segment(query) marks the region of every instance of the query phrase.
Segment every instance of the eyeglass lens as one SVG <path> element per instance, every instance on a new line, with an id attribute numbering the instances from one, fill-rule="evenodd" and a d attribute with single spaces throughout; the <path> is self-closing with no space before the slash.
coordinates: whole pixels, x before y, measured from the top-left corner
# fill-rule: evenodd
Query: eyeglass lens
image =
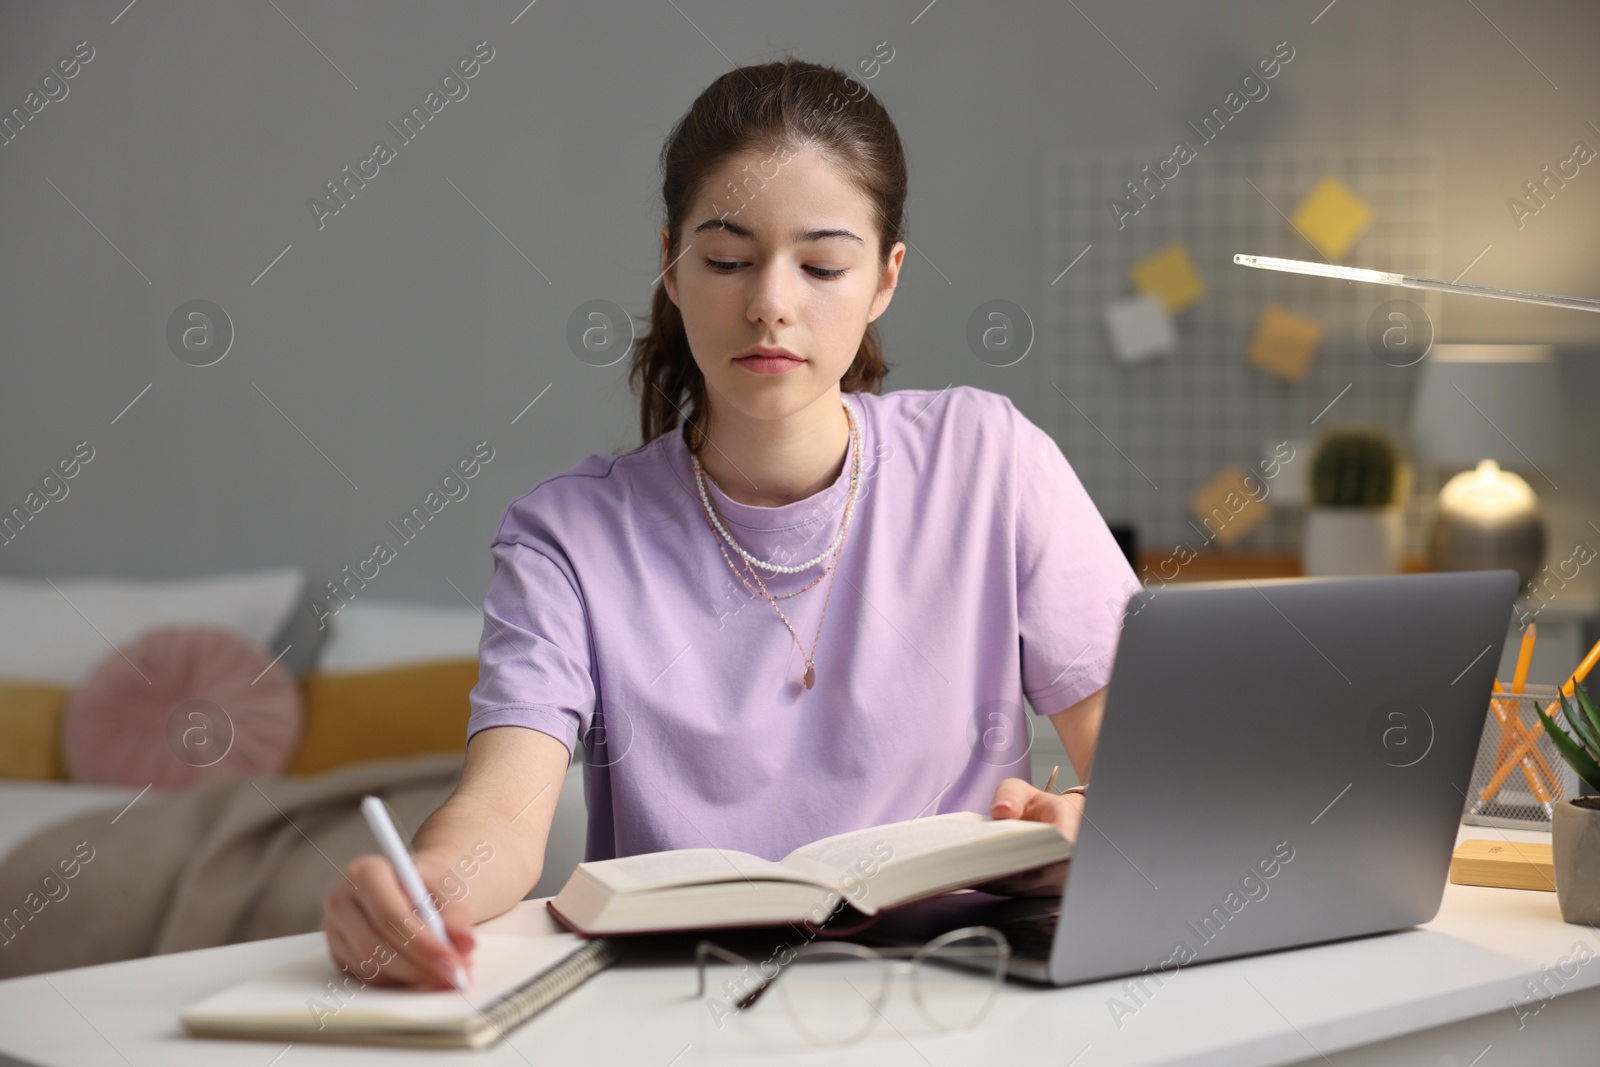
<path id="1" fill-rule="evenodd" d="M 889 974 L 887 962 L 869 953 L 852 951 L 842 946 L 798 953 L 789 964 L 778 983 L 787 1010 L 798 1029 L 810 1040 L 819 1044 L 836 1044 L 857 1040 L 872 1028 L 886 992 Z"/>
<path id="2" fill-rule="evenodd" d="M 958 1029 L 974 1025 L 986 1015 L 997 995 L 1007 953 L 999 941 L 990 934 L 975 934 L 932 943 L 918 956 L 912 977 L 914 994 L 928 1022 L 939 1029 Z"/>

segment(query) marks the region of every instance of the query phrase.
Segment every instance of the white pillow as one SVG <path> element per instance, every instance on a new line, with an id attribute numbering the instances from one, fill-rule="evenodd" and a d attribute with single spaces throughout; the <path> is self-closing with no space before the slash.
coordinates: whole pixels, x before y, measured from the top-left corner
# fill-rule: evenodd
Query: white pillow
<path id="1" fill-rule="evenodd" d="M 316 668 L 319 672 L 338 673 L 376 670 L 395 665 L 445 659 L 477 658 L 484 621 L 480 610 L 467 606 L 443 606 L 421 602 L 376 601 L 354 600 L 326 621 L 330 632 Z"/>
<path id="2" fill-rule="evenodd" d="M 211 624 L 230 628 L 264 648 L 283 627 L 299 596 L 307 576 L 302 568 L 284 567 L 183 579 L 140 580 L 91 578 L 41 580 L 0 578 L 0 677 L 23 678 L 76 686 L 113 647 L 127 644 L 149 627 L 174 624 Z"/>

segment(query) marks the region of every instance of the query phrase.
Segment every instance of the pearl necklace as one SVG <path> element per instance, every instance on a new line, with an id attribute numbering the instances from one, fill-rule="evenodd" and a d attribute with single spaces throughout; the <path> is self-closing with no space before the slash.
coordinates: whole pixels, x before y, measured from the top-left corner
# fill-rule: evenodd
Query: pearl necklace
<path id="1" fill-rule="evenodd" d="M 853 410 L 847 402 L 845 406 L 850 420 L 850 441 L 855 458 L 847 501 L 839 535 L 830 551 L 834 558 L 825 572 L 798 593 L 814 586 L 825 576 L 830 576 L 828 595 L 825 599 L 811 651 L 807 653 L 792 625 L 776 602 L 796 593 L 775 597 L 766 589 L 765 584 L 751 565 L 751 559 L 725 531 L 714 507 L 706 496 L 702 483 L 702 498 L 714 538 L 720 529 L 729 542 L 745 556 L 745 566 L 760 588 L 760 592 L 773 606 L 799 648 L 805 661 L 802 684 L 805 691 L 814 688 L 816 676 L 814 658 L 838 569 L 840 547 L 851 520 L 859 486 L 860 456 L 862 441 Z M 749 588 L 749 584 L 738 573 L 719 540 L 718 548 L 734 574 Z M 697 479 L 701 475 L 697 465 Z"/>
<path id="2" fill-rule="evenodd" d="M 747 562 L 771 572 L 789 574 L 801 573 L 821 563 L 839 548 L 846 532 L 843 522 L 838 534 L 831 545 L 816 557 L 806 563 L 790 566 L 759 560 L 743 548 L 726 529 L 710 500 L 704 473 L 697 454 L 690 452 L 699 493 L 705 512 L 719 534 L 730 543 Z M 861 464 L 860 432 L 856 413 L 852 405 L 841 395 L 841 399 L 850 423 L 853 448 L 851 503 L 853 502 Z"/>

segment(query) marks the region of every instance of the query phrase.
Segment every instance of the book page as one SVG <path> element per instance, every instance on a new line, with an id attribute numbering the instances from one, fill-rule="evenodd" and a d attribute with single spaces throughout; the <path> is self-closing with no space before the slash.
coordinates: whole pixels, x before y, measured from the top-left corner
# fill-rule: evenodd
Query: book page
<path id="1" fill-rule="evenodd" d="M 1013 819 L 994 820 L 971 812 L 955 812 L 887 824 L 825 838 L 795 850 L 783 859 L 783 864 L 807 872 L 836 886 L 852 879 L 870 878 L 876 869 L 974 842 L 1048 830 L 1051 834 L 1058 833 L 1052 825 Z"/>
<path id="2" fill-rule="evenodd" d="M 742 852 L 713 849 L 686 849 L 643 854 L 581 864 L 580 868 L 591 877 L 616 892 L 662 889 L 677 886 L 745 881 L 749 880 L 814 881 L 809 875 Z"/>

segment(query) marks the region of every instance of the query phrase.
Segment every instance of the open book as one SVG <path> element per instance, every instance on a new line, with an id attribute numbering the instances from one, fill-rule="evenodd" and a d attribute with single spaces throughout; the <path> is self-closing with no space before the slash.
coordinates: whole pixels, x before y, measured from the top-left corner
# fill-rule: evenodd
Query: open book
<path id="1" fill-rule="evenodd" d="M 1072 844 L 1051 824 L 1010 819 L 996 820 L 970 812 L 955 812 L 834 835 L 796 849 L 777 863 L 741 852 L 715 849 L 675 850 L 580 864 L 548 907 L 571 928 L 586 935 L 659 932 L 697 928 L 806 922 L 819 927 L 835 913 L 853 910 L 858 921 L 889 907 L 1064 860 L 1072 854 Z"/>
<path id="2" fill-rule="evenodd" d="M 374 986 L 334 966 L 324 946 L 263 973 L 184 1008 L 179 1018 L 185 1030 L 193 1036 L 297 1042 L 312 1041 L 418 1047 L 482 1047 L 497 1042 L 510 1030 L 615 961 L 620 952 L 614 942 L 599 939 L 585 941 L 568 932 L 534 937 L 499 934 L 480 934 L 473 949 L 474 977 L 465 991 Z"/>

